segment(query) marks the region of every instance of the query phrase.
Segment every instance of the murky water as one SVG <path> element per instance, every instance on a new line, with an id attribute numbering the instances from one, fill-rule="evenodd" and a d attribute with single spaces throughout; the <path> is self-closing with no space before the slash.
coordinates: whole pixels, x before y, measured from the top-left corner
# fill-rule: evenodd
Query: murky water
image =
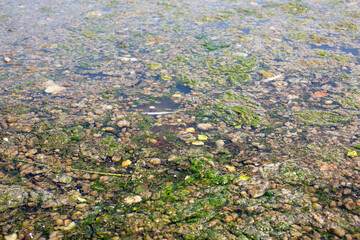
<path id="1" fill-rule="evenodd" d="M 0 213 L 1 239 L 273 239 L 295 239 L 360 238 L 360 216 L 359 179 L 360 163 L 359 116 L 360 102 L 359 79 L 359 17 L 359 2 L 338 0 L 330 1 L 156 1 L 84 0 L 80 1 L 6 1 L 0 4 L 1 67 L 0 72 L 0 138 Z"/>

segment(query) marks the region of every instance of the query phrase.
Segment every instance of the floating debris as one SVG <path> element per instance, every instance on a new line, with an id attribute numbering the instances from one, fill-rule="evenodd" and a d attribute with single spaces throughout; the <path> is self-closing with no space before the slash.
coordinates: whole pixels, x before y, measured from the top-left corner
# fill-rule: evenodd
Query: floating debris
<path id="1" fill-rule="evenodd" d="M 283 74 L 279 74 L 279 75 L 273 77 L 267 78 L 261 81 L 266 82 L 267 82 L 275 80 L 280 78 L 284 75 Z"/>
<path id="2" fill-rule="evenodd" d="M 7 63 L 11 63 L 11 58 L 8 57 L 4 57 L 4 62 Z"/>
<path id="3" fill-rule="evenodd" d="M 176 113 L 177 112 L 172 112 L 163 111 L 159 112 L 141 112 L 141 114 L 150 115 L 163 115 Z"/>

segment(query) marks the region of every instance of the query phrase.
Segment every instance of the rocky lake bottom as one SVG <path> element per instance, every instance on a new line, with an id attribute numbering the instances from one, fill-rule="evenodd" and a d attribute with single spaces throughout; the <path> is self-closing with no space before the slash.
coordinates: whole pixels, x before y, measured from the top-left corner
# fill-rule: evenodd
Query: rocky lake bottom
<path id="1" fill-rule="evenodd" d="M 254 1 L 218 0 L 198 1 L 183 0 L 163 1 L 115 0 L 13 1 L 5 0 L 0 7 L 0 240 L 35 239 L 267 239 L 360 239 L 360 67 L 359 46 L 360 2 L 353 0 L 276 0 Z"/>

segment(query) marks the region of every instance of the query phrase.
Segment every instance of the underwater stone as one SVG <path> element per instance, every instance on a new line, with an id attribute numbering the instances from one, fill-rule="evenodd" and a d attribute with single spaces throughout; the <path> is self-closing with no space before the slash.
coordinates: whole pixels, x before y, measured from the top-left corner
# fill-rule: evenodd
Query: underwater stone
<path id="1" fill-rule="evenodd" d="M 12 234 L 7 236 L 5 236 L 5 240 L 16 240 L 17 238 L 17 234 L 15 233 Z"/>
<path id="2" fill-rule="evenodd" d="M 223 148 L 225 144 L 226 143 L 222 140 L 218 140 L 214 143 L 216 143 L 217 148 Z"/>
<path id="3" fill-rule="evenodd" d="M 337 226 L 331 226 L 330 229 L 333 233 L 340 237 L 346 236 L 344 235 L 346 234 L 345 230 Z"/>
<path id="4" fill-rule="evenodd" d="M 45 91 L 46 93 L 55 94 L 59 93 L 65 90 L 66 90 L 66 88 L 56 84 L 54 81 L 50 80 L 44 83 L 45 89 Z"/>
<path id="5" fill-rule="evenodd" d="M 212 124 L 208 123 L 201 123 L 197 125 L 198 128 L 205 131 L 211 129 L 212 129 Z"/>

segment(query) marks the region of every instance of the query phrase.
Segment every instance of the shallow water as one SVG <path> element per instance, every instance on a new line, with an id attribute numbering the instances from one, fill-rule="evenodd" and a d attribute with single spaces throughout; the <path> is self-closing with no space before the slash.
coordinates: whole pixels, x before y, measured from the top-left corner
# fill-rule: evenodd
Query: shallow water
<path id="1" fill-rule="evenodd" d="M 0 126 L 1 205 L 0 212 L 1 239 L 12 236 L 21 239 L 90 239 L 271 239 L 360 238 L 360 212 L 359 183 L 360 160 L 359 119 L 360 100 L 359 85 L 359 3 L 355 1 L 187 1 L 121 1 L 115 0 L 85 1 L 6 1 L 0 4 L 1 67 L 0 72 Z M 149 116 L 143 112 L 161 113 Z"/>

